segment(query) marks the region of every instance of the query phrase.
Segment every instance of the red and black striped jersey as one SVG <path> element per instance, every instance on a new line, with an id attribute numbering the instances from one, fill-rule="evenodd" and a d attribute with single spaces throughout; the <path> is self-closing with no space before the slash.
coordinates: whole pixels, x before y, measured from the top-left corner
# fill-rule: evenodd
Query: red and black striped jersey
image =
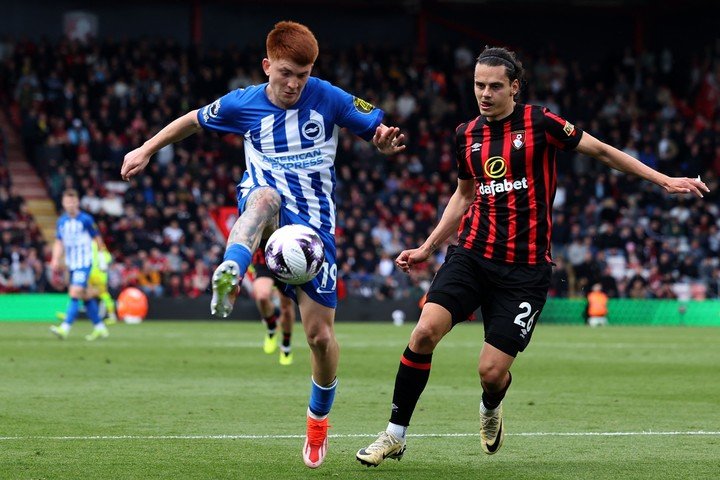
<path id="1" fill-rule="evenodd" d="M 460 179 L 475 179 L 476 198 L 463 217 L 458 230 L 458 245 L 476 252 L 490 260 L 513 264 L 543 264 L 551 261 L 551 212 L 556 189 L 556 150 L 571 150 L 577 147 L 583 131 L 541 106 L 516 104 L 512 114 L 502 120 L 490 122 L 481 116 L 459 126 L 456 131 L 456 154 Z"/>

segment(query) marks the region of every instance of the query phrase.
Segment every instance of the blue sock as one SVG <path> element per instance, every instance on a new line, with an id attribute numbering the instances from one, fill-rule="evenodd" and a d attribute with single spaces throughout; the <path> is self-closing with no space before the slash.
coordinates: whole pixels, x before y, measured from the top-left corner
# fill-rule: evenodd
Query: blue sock
<path id="1" fill-rule="evenodd" d="M 78 314 L 80 306 L 80 299 L 71 298 L 66 311 L 66 316 L 64 322 L 65 323 L 72 325 Z"/>
<path id="2" fill-rule="evenodd" d="M 324 387 L 318 386 L 312 378 L 311 394 L 310 398 L 309 407 L 310 411 L 316 416 L 321 417 L 327 416 L 332 407 L 334 399 L 337 384 L 338 382 L 336 377 L 330 386 Z"/>
<path id="3" fill-rule="evenodd" d="M 85 304 L 88 316 L 92 322 L 96 326 L 102 323 L 102 321 L 99 315 L 99 310 L 98 303 L 96 298 L 91 298 L 93 299 L 86 300 Z"/>
<path id="4" fill-rule="evenodd" d="M 244 276 L 252 259 L 252 253 L 245 245 L 237 243 L 232 243 L 226 250 L 222 261 L 233 260 L 239 265 L 240 269 L 239 275 Z"/>

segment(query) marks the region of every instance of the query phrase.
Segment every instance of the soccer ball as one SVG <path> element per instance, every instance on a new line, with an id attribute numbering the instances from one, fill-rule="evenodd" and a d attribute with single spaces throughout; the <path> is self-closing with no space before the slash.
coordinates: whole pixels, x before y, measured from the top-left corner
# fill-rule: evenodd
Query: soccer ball
<path id="1" fill-rule="evenodd" d="M 265 249 L 266 264 L 270 270 L 280 281 L 293 285 L 300 285 L 311 281 L 319 272 L 324 261 L 324 245 L 319 235 L 311 228 L 304 225 L 294 224 L 284 226 L 276 230 L 268 239 Z"/>
<path id="2" fill-rule="evenodd" d="M 142 322 L 146 316 L 148 311 L 148 301 L 146 295 L 140 290 L 134 287 L 127 287 L 119 295 L 117 301 L 117 314 L 120 319 L 129 324 L 136 324 Z"/>

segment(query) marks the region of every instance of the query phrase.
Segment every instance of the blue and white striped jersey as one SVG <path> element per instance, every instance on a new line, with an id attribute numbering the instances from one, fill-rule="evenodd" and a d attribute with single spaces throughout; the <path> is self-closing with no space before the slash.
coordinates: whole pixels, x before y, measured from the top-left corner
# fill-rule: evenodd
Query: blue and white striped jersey
<path id="1" fill-rule="evenodd" d="M 87 213 L 82 211 L 75 217 L 71 217 L 66 213 L 61 216 L 57 222 L 57 231 L 56 238 L 62 241 L 65 252 L 66 264 L 69 270 L 73 270 L 92 266 L 92 246 L 93 240 L 98 234 L 93 217 Z"/>
<path id="2" fill-rule="evenodd" d="M 267 83 L 233 91 L 197 111 L 201 127 L 219 132 L 243 135 L 246 163 L 246 171 L 238 187 L 240 198 L 257 186 L 269 186 L 275 188 L 282 196 L 282 206 L 317 229 L 335 235 L 335 189 L 336 181 L 334 163 L 337 147 L 339 128 L 344 127 L 366 140 L 370 140 L 385 114 L 367 102 L 351 95 L 326 81 L 310 76 L 297 103 L 289 109 L 282 109 L 271 103 L 266 94 Z"/>

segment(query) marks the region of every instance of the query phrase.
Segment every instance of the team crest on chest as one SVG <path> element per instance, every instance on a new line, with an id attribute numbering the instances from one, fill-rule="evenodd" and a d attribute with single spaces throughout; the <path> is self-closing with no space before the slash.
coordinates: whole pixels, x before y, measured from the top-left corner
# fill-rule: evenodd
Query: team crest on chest
<path id="1" fill-rule="evenodd" d="M 324 135 L 324 129 L 323 124 L 316 120 L 312 119 L 304 123 L 301 128 L 302 136 L 309 140 L 314 141 L 320 138 Z"/>
<path id="2" fill-rule="evenodd" d="M 525 130 L 515 131 L 511 132 L 512 143 L 514 150 L 518 150 L 524 146 L 525 142 Z"/>

